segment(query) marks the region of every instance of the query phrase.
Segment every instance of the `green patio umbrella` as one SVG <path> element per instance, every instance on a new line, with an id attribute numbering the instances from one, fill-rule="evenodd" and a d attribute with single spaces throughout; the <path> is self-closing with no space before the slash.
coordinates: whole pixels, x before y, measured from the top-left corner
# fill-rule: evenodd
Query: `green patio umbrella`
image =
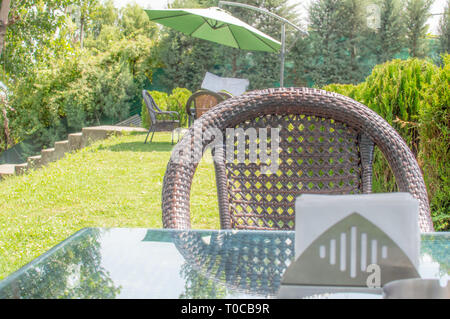
<path id="1" fill-rule="evenodd" d="M 214 7 L 205 9 L 177 9 L 155 10 L 146 10 L 151 21 L 167 26 L 191 36 L 207 40 L 232 47 L 247 50 L 274 52 L 278 52 L 281 47 L 281 43 L 251 26 L 234 17 L 227 12 L 219 8 Z"/>

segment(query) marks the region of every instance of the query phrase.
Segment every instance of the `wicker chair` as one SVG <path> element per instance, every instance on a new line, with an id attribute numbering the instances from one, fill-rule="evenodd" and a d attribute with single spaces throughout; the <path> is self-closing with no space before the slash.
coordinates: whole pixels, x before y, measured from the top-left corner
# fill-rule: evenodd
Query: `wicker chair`
<path id="1" fill-rule="evenodd" d="M 433 231 L 426 189 L 420 169 L 414 156 L 400 135 L 380 116 L 365 106 L 345 96 L 321 90 L 305 88 L 282 88 L 255 91 L 226 100 L 199 118 L 173 150 L 164 178 L 162 196 L 163 224 L 165 228 L 190 229 L 190 192 L 192 181 L 198 162 L 198 153 L 203 154 L 207 146 L 216 139 L 214 134 L 208 133 L 213 129 L 226 134 L 226 128 L 280 128 L 279 169 L 271 174 L 261 174 L 261 165 L 246 162 L 226 161 L 225 139 L 214 147 L 216 180 L 218 195 L 221 228 L 290 230 L 294 228 L 295 213 L 294 203 L 297 196 L 304 193 L 343 194 L 371 192 L 373 150 L 376 145 L 384 155 L 394 173 L 399 191 L 411 193 L 419 202 L 419 225 L 422 232 Z"/>
<path id="2" fill-rule="evenodd" d="M 147 90 L 143 90 L 142 93 L 151 121 L 148 133 L 145 140 L 144 144 L 146 143 L 149 135 L 152 131 L 152 135 L 150 139 L 151 143 L 155 132 L 156 131 L 172 131 L 172 145 L 174 141 L 173 134 L 173 130 L 180 127 L 180 114 L 175 111 L 162 111 L 158 106 L 150 94 Z M 172 118 L 171 120 L 156 119 L 159 116 L 168 116 Z"/>
<path id="3" fill-rule="evenodd" d="M 189 98 L 186 104 L 186 112 L 189 117 L 189 127 L 195 119 L 199 118 L 202 114 L 206 112 L 212 107 L 218 104 L 226 99 L 225 93 L 217 93 L 207 90 L 199 90 L 192 94 Z"/>
<path id="4" fill-rule="evenodd" d="M 232 94 L 224 90 L 222 91 L 216 92 L 220 95 L 225 99 L 232 98 L 233 96 Z"/>

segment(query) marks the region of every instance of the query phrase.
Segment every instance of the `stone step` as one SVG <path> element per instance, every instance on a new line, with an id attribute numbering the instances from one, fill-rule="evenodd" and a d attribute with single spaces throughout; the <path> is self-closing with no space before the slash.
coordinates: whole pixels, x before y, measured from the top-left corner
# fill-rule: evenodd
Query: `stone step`
<path id="1" fill-rule="evenodd" d="M 36 155 L 38 156 L 34 156 L 28 157 L 27 161 L 28 165 L 28 168 L 38 168 L 42 166 L 41 155 Z"/>
<path id="2" fill-rule="evenodd" d="M 69 142 L 68 140 L 63 140 L 65 141 L 59 141 L 55 142 L 54 147 L 55 151 L 55 156 L 56 160 L 63 158 L 65 153 L 70 151 Z"/>
<path id="3" fill-rule="evenodd" d="M 5 177 L 14 175 L 15 171 L 15 164 L 4 164 L 0 165 L 0 179 L 2 179 Z"/>
<path id="4" fill-rule="evenodd" d="M 18 175 L 24 174 L 27 171 L 28 167 L 28 163 L 23 163 L 21 164 L 16 164 L 15 167 L 15 174 Z"/>
<path id="5" fill-rule="evenodd" d="M 83 136 L 82 132 L 78 132 L 80 133 L 73 133 L 68 135 L 69 151 L 73 151 L 78 150 L 82 148 L 82 142 Z"/>
<path id="6" fill-rule="evenodd" d="M 49 149 L 45 149 L 41 150 L 41 164 L 44 165 L 45 165 L 56 160 L 55 153 L 55 149 L 53 148 L 47 148 Z"/>
<path id="7" fill-rule="evenodd" d="M 19 175 L 25 173 L 28 169 L 37 168 L 64 157 L 65 153 L 81 149 L 86 146 L 95 141 L 105 139 L 112 135 L 120 135 L 124 132 L 141 132 L 145 133 L 147 132 L 146 128 L 122 126 L 105 126 L 88 127 L 83 128 L 82 132 L 74 133 L 68 135 L 68 140 L 60 141 L 55 142 L 54 148 L 50 148 L 42 150 L 40 155 L 28 157 L 27 162 L 20 164 L 6 164 L 0 165 L 0 179 L 4 176 Z"/>

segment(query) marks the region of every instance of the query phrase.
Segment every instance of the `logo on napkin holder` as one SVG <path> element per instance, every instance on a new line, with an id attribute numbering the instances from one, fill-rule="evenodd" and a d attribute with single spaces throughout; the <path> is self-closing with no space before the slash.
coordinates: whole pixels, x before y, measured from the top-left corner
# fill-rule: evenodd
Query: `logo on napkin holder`
<path id="1" fill-rule="evenodd" d="M 311 242 L 289 266 L 285 272 L 282 279 L 278 297 L 283 298 L 296 298 L 321 293 L 346 292 L 380 293 L 380 286 L 395 280 L 419 277 L 415 264 L 395 241 L 382 230 L 358 212 L 353 212 L 340 220 L 319 235 Z"/>
<path id="2" fill-rule="evenodd" d="M 369 274 L 366 268 L 371 264 L 379 265 L 381 273 L 381 285 L 394 280 L 418 277 L 418 273 L 411 261 L 392 239 L 372 223 L 357 213 L 353 213 L 333 226 L 316 239 L 285 272 L 282 282 L 292 284 L 323 285 L 352 286 L 367 287 L 367 278 Z"/>

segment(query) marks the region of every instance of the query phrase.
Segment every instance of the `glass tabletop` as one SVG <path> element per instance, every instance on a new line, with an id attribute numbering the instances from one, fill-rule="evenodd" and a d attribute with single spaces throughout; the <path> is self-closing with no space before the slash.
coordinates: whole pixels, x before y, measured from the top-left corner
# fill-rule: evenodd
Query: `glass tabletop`
<path id="1" fill-rule="evenodd" d="M 41 256 L 0 282 L 0 298 L 248 298 L 275 298 L 280 285 L 282 275 L 294 257 L 294 232 L 284 231 L 172 230 L 168 229 L 86 228 L 81 230 Z M 440 278 L 450 274 L 450 233 L 422 234 L 419 272 L 422 278 Z"/>

